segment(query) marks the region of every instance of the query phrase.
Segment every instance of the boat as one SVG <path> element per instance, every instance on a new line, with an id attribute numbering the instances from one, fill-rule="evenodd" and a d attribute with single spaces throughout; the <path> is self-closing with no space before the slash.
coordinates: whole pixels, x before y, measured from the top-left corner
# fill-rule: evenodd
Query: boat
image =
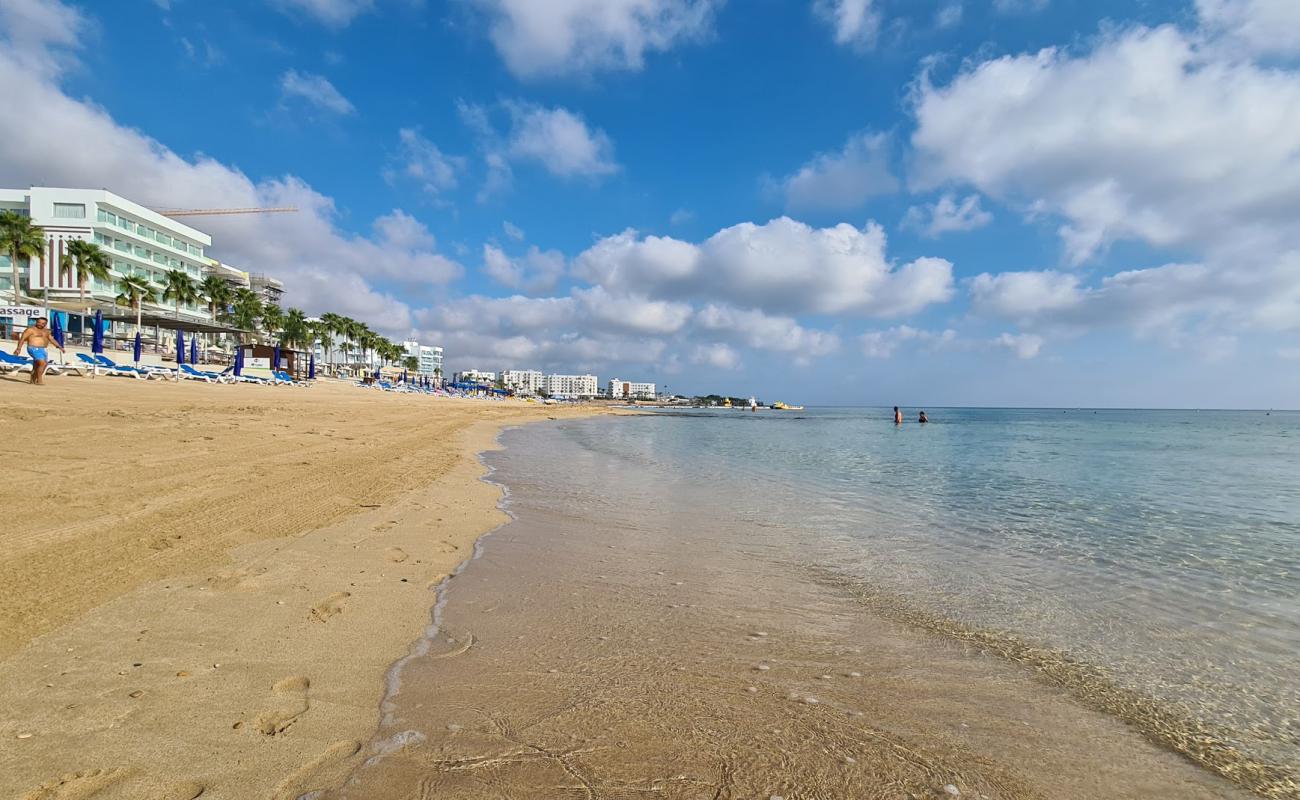
<path id="1" fill-rule="evenodd" d="M 804 406 L 792 406 L 780 401 L 772 403 L 771 408 L 774 410 L 783 410 L 800 411 L 804 410 Z"/>

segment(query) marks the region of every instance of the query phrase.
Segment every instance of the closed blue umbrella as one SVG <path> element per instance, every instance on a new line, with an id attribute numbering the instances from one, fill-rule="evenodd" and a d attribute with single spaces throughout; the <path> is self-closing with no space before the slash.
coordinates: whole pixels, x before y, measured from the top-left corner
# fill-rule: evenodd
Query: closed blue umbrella
<path id="1" fill-rule="evenodd" d="M 142 341 L 140 332 L 138 330 L 135 335 L 133 353 L 135 365 L 138 367 L 142 360 Z"/>
<path id="2" fill-rule="evenodd" d="M 183 332 L 178 328 L 176 331 L 176 346 L 177 362 L 178 366 L 185 363 L 185 345 Z"/>
<path id="3" fill-rule="evenodd" d="M 96 354 L 102 354 L 104 350 L 103 324 L 102 311 L 98 310 L 95 313 L 93 323 L 92 352 Z"/>
<path id="4" fill-rule="evenodd" d="M 242 347 L 238 347 L 236 351 L 234 360 L 233 371 L 236 376 L 241 376 L 244 363 L 244 356 Z"/>
<path id="5" fill-rule="evenodd" d="M 198 352 L 198 337 L 196 335 L 191 337 L 190 344 L 190 356 L 189 354 L 190 363 L 195 364 L 199 363 Z"/>
<path id="6" fill-rule="evenodd" d="M 273 371 L 278 371 L 280 368 L 281 352 L 280 345 L 276 343 L 273 354 L 273 362 L 272 367 Z"/>
<path id="7" fill-rule="evenodd" d="M 50 334 L 52 338 L 62 347 L 65 343 L 65 335 L 62 320 L 62 314 L 55 312 L 51 314 Z"/>
<path id="8" fill-rule="evenodd" d="M 314 353 L 312 353 L 309 358 L 309 364 L 308 377 L 310 380 L 314 380 L 316 376 L 315 364 L 315 360 Z"/>

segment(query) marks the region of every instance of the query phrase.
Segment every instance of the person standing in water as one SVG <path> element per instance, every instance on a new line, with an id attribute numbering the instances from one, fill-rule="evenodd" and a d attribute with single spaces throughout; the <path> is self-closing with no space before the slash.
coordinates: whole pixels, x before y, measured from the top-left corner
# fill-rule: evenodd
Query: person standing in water
<path id="1" fill-rule="evenodd" d="M 894 421 L 896 425 L 901 425 L 903 422 L 903 416 L 899 407 L 895 406 L 893 410 L 894 410 Z"/>
<path id="2" fill-rule="evenodd" d="M 926 413 L 923 409 L 919 414 L 918 423 L 928 423 L 928 418 Z"/>

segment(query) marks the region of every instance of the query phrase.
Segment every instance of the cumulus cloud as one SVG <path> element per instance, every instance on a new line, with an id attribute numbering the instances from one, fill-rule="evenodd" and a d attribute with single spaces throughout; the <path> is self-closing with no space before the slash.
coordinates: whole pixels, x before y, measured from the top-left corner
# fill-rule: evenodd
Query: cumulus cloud
<path id="1" fill-rule="evenodd" d="M 506 254 L 504 250 L 494 245 L 485 244 L 483 250 L 484 272 L 497 283 L 513 289 L 525 289 L 530 292 L 542 292 L 552 290 L 566 271 L 566 258 L 557 250 L 542 250 L 536 246 L 531 246 L 523 257 L 513 258 Z"/>
<path id="2" fill-rule="evenodd" d="M 342 28 L 347 26 L 358 16 L 373 9 L 375 0 L 272 0 L 272 4 L 288 15 L 297 18 L 306 18 L 332 28 Z"/>
<path id="3" fill-rule="evenodd" d="M 80 11 L 63 3 L 44 0 L 3 0 L 0 4 L 0 25 L 11 61 L 31 73 L 33 78 L 49 78 L 56 75 L 70 63 L 76 61 L 71 52 L 77 48 L 89 23 Z"/>
<path id="4" fill-rule="evenodd" d="M 1015 334 L 1004 332 L 992 341 L 998 346 L 1004 347 L 1011 351 L 1020 359 L 1031 359 L 1038 355 L 1044 342 L 1044 338 L 1038 335 L 1025 333 Z"/>
<path id="5" fill-rule="evenodd" d="M 1048 6 L 1049 0 L 993 0 L 993 8 L 1000 13 L 1009 14 L 1013 14 L 1035 12 L 1044 10 Z"/>
<path id="6" fill-rule="evenodd" d="M 842 313 L 886 317 L 908 315 L 952 295 L 952 265 L 943 259 L 922 258 L 897 266 L 885 259 L 886 235 L 874 222 L 861 229 L 845 224 L 819 230 L 784 216 L 762 225 L 746 222 L 724 229 L 698 245 L 669 237 L 641 236 L 631 230 L 603 239 L 575 259 L 574 270 L 579 277 L 621 291 L 634 291 L 667 298 L 702 296 L 776 313 Z"/>
<path id="7" fill-rule="evenodd" d="M 959 201 L 950 193 L 945 193 L 934 203 L 910 207 L 903 220 L 904 226 L 914 229 L 928 237 L 934 238 L 949 232 L 960 232 L 974 230 L 988 225 L 993 220 L 993 215 L 982 208 L 980 196 L 975 194 L 969 195 Z"/>
<path id="8" fill-rule="evenodd" d="M 837 152 L 819 154 L 793 174 L 782 180 L 781 185 L 787 207 L 801 209 L 849 210 L 859 208 L 869 197 L 895 192 L 899 185 L 889 168 L 889 144 L 887 135 L 864 132 L 850 136 L 843 149 Z"/>
<path id="9" fill-rule="evenodd" d="M 737 308 L 719 304 L 708 304 L 697 313 L 695 324 L 699 330 L 756 349 L 795 354 L 799 359 L 808 359 L 827 355 L 836 351 L 840 346 L 839 338 L 833 333 L 804 327 L 792 317 L 766 314 L 758 310 Z"/>
<path id="10" fill-rule="evenodd" d="M 736 369 L 740 366 L 741 360 L 740 354 L 732 347 L 724 343 L 702 344 L 693 348 L 690 358 L 692 363 L 717 369 L 730 370 Z"/>
<path id="11" fill-rule="evenodd" d="M 867 331 L 857 338 L 862 354 L 869 358 L 886 359 L 892 357 L 900 347 L 919 344 L 934 349 L 940 349 L 951 345 L 958 340 L 956 330 L 948 329 L 938 332 L 919 329 L 904 324 L 885 330 Z"/>
<path id="12" fill-rule="evenodd" d="M 281 75 L 280 82 L 282 102 L 300 100 L 319 110 L 341 116 L 355 114 L 355 108 L 351 102 L 339 92 L 335 86 L 323 76 L 290 69 Z"/>
<path id="13" fill-rule="evenodd" d="M 880 29 L 881 17 L 872 0 L 815 0 L 813 7 L 816 14 L 832 28 L 834 40 L 838 44 L 861 50 L 874 46 Z"/>
<path id="14" fill-rule="evenodd" d="M 25 186 L 39 180 L 52 185 L 107 187 L 123 196 L 154 207 L 224 207 L 297 206 L 298 214 L 213 217 L 195 223 L 214 237 L 212 255 L 241 267 L 274 275 L 286 282 L 287 302 L 313 312 L 331 310 L 364 319 L 390 335 L 401 335 L 412 323 L 408 303 L 371 282 L 377 280 L 401 287 L 404 295 L 432 290 L 461 274 L 461 266 L 435 251 L 432 234 L 417 220 L 398 210 L 375 220 L 370 236 L 341 230 L 334 201 L 292 175 L 255 180 L 229 166 L 205 156 L 184 157 L 138 131 L 119 124 L 102 107 L 70 97 L 57 85 L 58 73 L 34 73 L 12 41 L 13 31 L 6 30 L 0 43 L 0 84 L 7 86 L 7 100 L 25 111 L 22 115 L 0 115 L 0 185 Z M 12 11 L 14 0 L 7 0 L 1 8 Z"/>
<path id="15" fill-rule="evenodd" d="M 1251 54 L 1262 56 L 1292 56 L 1300 54 L 1300 4 L 1290 0 L 1196 0 L 1197 11 L 1208 33 L 1222 42 Z"/>
<path id="16" fill-rule="evenodd" d="M 945 4 L 936 12 L 935 19 L 935 27 L 942 29 L 952 28 L 961 23 L 963 15 L 963 3 L 959 0 L 955 0 Z"/>
<path id="17" fill-rule="evenodd" d="M 525 232 L 520 228 L 507 220 L 502 222 L 503 231 L 507 237 L 516 241 L 523 241 L 525 238 Z"/>
<path id="18" fill-rule="evenodd" d="M 465 158 L 444 154 L 436 144 L 424 137 L 417 128 L 401 128 L 399 132 L 399 148 L 382 174 L 391 185 L 404 180 L 413 182 L 429 194 L 435 196 L 457 187 L 459 174 L 465 170 Z"/>
<path id="19" fill-rule="evenodd" d="M 546 0 L 471 0 L 490 18 L 490 38 L 510 71 L 519 79 L 592 72 L 603 69 L 640 70 L 647 53 L 667 51 L 680 42 L 696 41 L 710 34 L 714 13 L 723 0 Z"/>
<path id="20" fill-rule="evenodd" d="M 604 330 L 610 330 L 622 333 L 665 336 L 683 330 L 693 313 L 692 307 L 687 303 L 656 300 L 634 295 L 614 295 L 601 286 L 575 290 L 573 294 L 583 315 Z"/>
<path id="21" fill-rule="evenodd" d="M 508 188 L 513 180 L 512 163 L 531 162 L 539 165 L 552 174 L 564 178 L 584 178 L 596 180 L 618 171 L 619 167 L 614 158 L 612 141 L 602 129 L 590 127 L 581 115 L 561 107 L 550 108 L 519 101 L 507 101 L 493 107 L 461 102 L 458 107 L 461 120 L 474 133 L 483 156 L 487 174 L 479 199 L 483 201 Z M 494 111 L 500 117 L 503 110 L 509 124 L 502 130 L 493 120 Z"/>

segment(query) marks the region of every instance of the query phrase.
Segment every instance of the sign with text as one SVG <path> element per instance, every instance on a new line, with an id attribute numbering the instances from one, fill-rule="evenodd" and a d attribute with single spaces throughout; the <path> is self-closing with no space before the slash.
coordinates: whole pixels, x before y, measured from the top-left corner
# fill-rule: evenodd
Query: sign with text
<path id="1" fill-rule="evenodd" d="M 270 358 L 256 358 L 250 357 L 245 359 L 244 367 L 248 368 L 270 369 Z"/>
<path id="2" fill-rule="evenodd" d="M 42 307 L 22 305 L 0 305 L 0 317 L 23 318 L 31 319 L 32 318 L 45 316 L 46 312 Z"/>

